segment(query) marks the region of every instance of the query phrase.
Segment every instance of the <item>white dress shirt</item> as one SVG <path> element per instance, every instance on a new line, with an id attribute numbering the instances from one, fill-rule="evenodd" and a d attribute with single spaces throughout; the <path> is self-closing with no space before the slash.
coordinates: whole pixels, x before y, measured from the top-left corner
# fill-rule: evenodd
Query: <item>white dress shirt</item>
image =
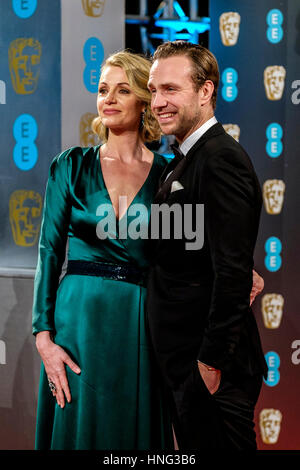
<path id="1" fill-rule="evenodd" d="M 185 140 L 182 143 L 179 147 L 181 151 L 185 156 L 192 147 L 202 136 L 208 129 L 218 122 L 214 115 L 213 116 L 195 131 Z"/>
<path id="2" fill-rule="evenodd" d="M 195 131 L 184 141 L 183 140 L 182 144 L 178 147 L 185 156 L 192 147 L 208 129 L 218 122 L 214 115 L 213 116 Z M 173 171 L 173 170 L 169 172 L 164 181 L 168 180 L 167 179 Z"/>

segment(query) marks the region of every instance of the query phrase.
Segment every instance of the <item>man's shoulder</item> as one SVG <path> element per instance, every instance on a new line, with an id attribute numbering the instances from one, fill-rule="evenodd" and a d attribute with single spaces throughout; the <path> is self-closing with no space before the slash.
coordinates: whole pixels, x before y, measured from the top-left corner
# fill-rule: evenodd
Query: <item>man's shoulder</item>
<path id="1" fill-rule="evenodd" d="M 228 158 L 233 160 L 238 159 L 245 162 L 251 160 L 247 152 L 243 146 L 224 130 L 224 132 L 213 135 L 205 141 L 204 145 L 198 149 L 197 153 L 200 152 L 204 154 L 211 159 Z"/>
<path id="2" fill-rule="evenodd" d="M 204 144 L 206 151 L 215 152 L 217 148 L 217 150 L 222 149 L 226 150 L 230 149 L 230 151 L 237 153 L 246 153 L 245 150 L 239 142 L 237 141 L 223 129 L 224 128 L 220 125 L 222 128 L 218 133 L 210 135 L 207 139 Z"/>
<path id="3" fill-rule="evenodd" d="M 223 149 L 226 151 L 229 150 L 235 153 L 245 153 L 245 151 L 241 145 L 230 135 L 226 132 L 224 128 L 220 122 L 218 122 L 208 129 L 194 144 L 189 151 L 189 153 L 196 154 L 200 155 L 205 153 L 206 155 L 210 154 L 214 154 L 219 151 Z"/>
<path id="4" fill-rule="evenodd" d="M 228 168 L 236 169 L 239 174 L 239 169 L 242 173 L 245 171 L 253 174 L 254 167 L 250 157 L 247 152 L 240 143 L 235 140 L 234 138 L 224 131 L 212 135 L 203 142 L 203 145 L 195 146 L 192 158 L 194 160 L 195 166 L 202 170 L 200 171 L 210 170 L 214 173 L 222 168 L 224 169 Z"/>

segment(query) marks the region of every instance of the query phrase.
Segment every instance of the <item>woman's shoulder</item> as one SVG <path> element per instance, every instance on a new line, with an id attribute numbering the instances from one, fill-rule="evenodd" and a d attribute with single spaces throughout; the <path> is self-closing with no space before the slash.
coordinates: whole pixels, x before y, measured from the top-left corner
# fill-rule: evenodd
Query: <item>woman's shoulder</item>
<path id="1" fill-rule="evenodd" d="M 173 157 L 173 155 L 168 155 L 160 154 L 156 152 L 153 152 L 156 157 L 157 164 L 162 167 L 164 167 L 168 165 L 172 159 Z"/>
<path id="2" fill-rule="evenodd" d="M 65 149 L 54 157 L 53 161 L 60 162 L 64 161 L 79 160 L 83 159 L 88 153 L 96 153 L 99 147 L 100 146 L 89 147 L 85 147 L 76 146 Z"/>
<path id="3" fill-rule="evenodd" d="M 60 171 L 67 170 L 70 166 L 77 165 L 75 166 L 81 165 L 85 157 L 89 154 L 96 155 L 99 146 L 91 147 L 85 147 L 75 146 L 66 149 L 61 152 L 54 157 L 51 163 L 50 168 L 50 174 L 53 175 L 57 171 L 62 170 Z"/>

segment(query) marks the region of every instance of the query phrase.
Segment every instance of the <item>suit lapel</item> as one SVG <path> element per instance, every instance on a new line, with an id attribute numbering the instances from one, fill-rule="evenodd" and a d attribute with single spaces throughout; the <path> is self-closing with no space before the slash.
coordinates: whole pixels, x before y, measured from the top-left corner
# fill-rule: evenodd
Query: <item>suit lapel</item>
<path id="1" fill-rule="evenodd" d="M 174 170 L 175 166 L 176 167 L 180 160 L 175 156 L 170 162 L 164 169 L 159 179 L 159 188 L 162 186 L 165 181 L 167 176 L 170 172 Z"/>
<path id="2" fill-rule="evenodd" d="M 154 203 L 163 203 L 169 195 L 171 187 L 173 181 L 177 180 L 184 170 L 184 169 L 187 165 L 188 161 L 187 156 L 186 156 L 172 165 L 168 165 L 164 176 L 165 176 L 171 171 L 172 171 L 171 175 L 164 181 L 162 181 L 162 183 L 158 190 L 158 191 L 154 199 Z M 172 160 L 170 163 L 174 162 Z"/>
<path id="3" fill-rule="evenodd" d="M 216 123 L 193 145 L 184 158 L 179 161 L 176 157 L 169 163 L 163 172 L 160 178 L 160 185 L 157 193 L 154 199 L 154 203 L 161 203 L 165 202 L 170 192 L 171 187 L 173 181 L 178 180 L 180 176 L 181 176 L 191 160 L 195 152 L 206 142 L 211 138 L 221 134 L 226 133 L 223 127 L 220 123 Z M 165 180 L 167 174 L 172 171 L 171 175 Z"/>

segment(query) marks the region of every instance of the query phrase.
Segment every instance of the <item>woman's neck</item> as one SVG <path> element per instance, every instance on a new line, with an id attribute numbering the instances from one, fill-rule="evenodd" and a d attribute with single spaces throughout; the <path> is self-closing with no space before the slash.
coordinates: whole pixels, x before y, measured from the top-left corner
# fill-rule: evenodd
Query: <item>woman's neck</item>
<path id="1" fill-rule="evenodd" d="M 111 131 L 110 130 L 107 142 L 101 146 L 101 153 L 104 158 L 110 158 L 117 159 L 125 163 L 129 163 L 134 159 L 142 160 L 143 158 L 144 151 L 146 148 L 144 144 L 141 139 L 139 134 L 135 132 L 131 132 L 120 134 L 116 134 Z"/>

